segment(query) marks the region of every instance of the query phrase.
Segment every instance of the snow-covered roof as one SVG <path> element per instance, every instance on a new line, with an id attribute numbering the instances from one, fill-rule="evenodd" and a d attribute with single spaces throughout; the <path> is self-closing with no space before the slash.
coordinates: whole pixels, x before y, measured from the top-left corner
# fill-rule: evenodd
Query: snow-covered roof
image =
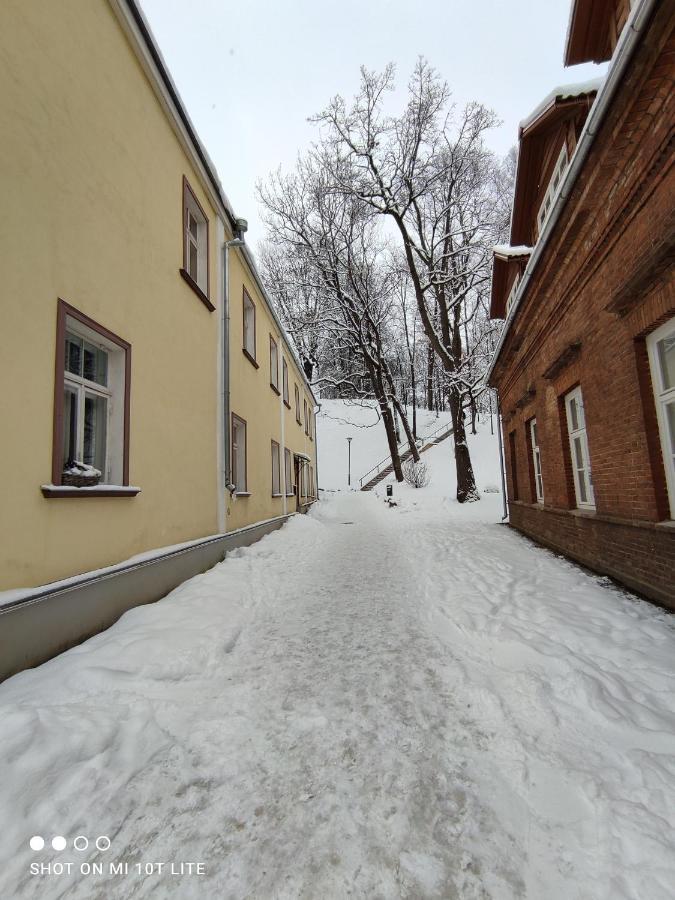
<path id="1" fill-rule="evenodd" d="M 520 122 L 520 128 L 521 132 L 525 130 L 537 120 L 543 112 L 558 101 L 570 99 L 588 94 L 597 92 L 600 88 L 604 80 L 604 76 L 590 79 L 580 82 L 558 86 L 554 88 L 546 96 L 525 119 Z"/>
<path id="2" fill-rule="evenodd" d="M 492 248 L 494 254 L 501 257 L 514 258 L 529 256 L 532 252 L 532 247 L 521 245 L 512 246 L 510 245 L 496 245 Z"/>

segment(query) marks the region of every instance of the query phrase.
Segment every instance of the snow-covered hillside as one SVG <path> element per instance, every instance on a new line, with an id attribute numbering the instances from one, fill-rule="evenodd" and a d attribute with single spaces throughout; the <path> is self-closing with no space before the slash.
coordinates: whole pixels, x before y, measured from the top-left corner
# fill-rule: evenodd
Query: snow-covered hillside
<path id="1" fill-rule="evenodd" d="M 389 455 L 385 431 L 374 402 L 362 405 L 340 400 L 323 400 L 317 419 L 319 486 L 324 491 L 346 490 L 348 459 L 347 437 L 351 437 L 351 487 L 358 490 L 360 477 Z M 467 434 L 477 485 L 480 491 L 494 492 L 500 488 L 499 453 L 496 432 L 491 434 L 490 419 L 486 417 L 478 423 L 478 435 Z M 455 497 L 456 486 L 453 441 L 451 437 L 422 455 L 429 467 L 432 479 L 428 488 L 422 491 L 427 496 Z M 434 411 L 418 410 L 418 437 L 422 438 L 451 424 L 450 413 L 446 411 L 437 416 Z"/>

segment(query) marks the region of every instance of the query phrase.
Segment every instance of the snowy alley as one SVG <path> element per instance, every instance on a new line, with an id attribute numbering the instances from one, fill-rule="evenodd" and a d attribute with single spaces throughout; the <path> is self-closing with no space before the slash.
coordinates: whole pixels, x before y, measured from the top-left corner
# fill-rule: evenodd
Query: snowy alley
<path id="1" fill-rule="evenodd" d="M 2 807 L 6 814 L 0 889 L 4 897 L 265 897 L 668 898 L 675 883 L 675 630 L 670 616 L 623 595 L 497 524 L 495 495 L 465 510 L 448 500 L 423 502 L 402 489 L 392 510 L 376 494 L 341 494 L 179 588 L 163 602 L 129 611 L 112 629 L 39 668 L 18 675 L 1 686 L 3 741 Z M 68 849 L 33 851 L 27 845 L 31 835 L 67 835 Z M 31 864 L 72 863 L 71 872 L 32 874 Z M 102 862 L 103 874 L 81 874 L 81 864 Z M 71 848 L 75 835 L 90 836 L 90 850 Z M 110 851 L 97 852 L 92 840 L 109 835 Z M 187 862 L 203 864 L 203 874 L 184 872 Z M 110 862 L 127 864 L 126 874 L 110 873 Z"/>

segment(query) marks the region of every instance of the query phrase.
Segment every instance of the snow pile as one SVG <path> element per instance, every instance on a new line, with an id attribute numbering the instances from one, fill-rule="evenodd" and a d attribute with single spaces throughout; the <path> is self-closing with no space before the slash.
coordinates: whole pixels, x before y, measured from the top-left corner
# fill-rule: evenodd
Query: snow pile
<path id="1" fill-rule="evenodd" d="M 514 258 L 518 258 L 531 255 L 533 248 L 525 245 L 503 245 L 496 245 L 492 248 L 494 254 L 501 257 Z"/>
<path id="2" fill-rule="evenodd" d="M 317 415 L 317 437 L 319 485 L 323 491 L 347 490 L 348 462 L 348 450 L 347 437 L 351 437 L 351 488 L 359 489 L 359 478 L 389 455 L 386 433 L 375 401 L 354 402 L 321 399 L 321 411 Z M 417 409 L 418 437 L 423 437 L 443 426 L 451 424 L 450 412 L 443 412 L 438 415 L 433 411 Z M 410 409 L 410 422 L 412 428 L 412 410 Z M 405 437 L 401 427 L 401 438 Z"/>

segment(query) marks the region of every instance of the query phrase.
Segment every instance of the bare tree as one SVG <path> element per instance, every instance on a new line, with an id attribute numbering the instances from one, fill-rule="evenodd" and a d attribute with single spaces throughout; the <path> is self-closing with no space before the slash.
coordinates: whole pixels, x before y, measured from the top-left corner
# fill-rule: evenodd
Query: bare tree
<path id="1" fill-rule="evenodd" d="M 479 386 L 483 374 L 471 362 L 465 333 L 475 318 L 488 284 L 490 252 L 498 229 L 494 208 L 495 161 L 484 145 L 484 134 L 497 123 L 493 113 L 474 102 L 455 115 L 447 86 L 424 60 L 420 59 L 409 83 L 407 106 L 398 117 L 385 114 L 384 99 L 395 83 L 393 65 L 378 74 L 362 69 L 361 86 L 350 108 L 340 96 L 334 98 L 326 109 L 314 118 L 321 128 L 321 138 L 314 150 L 314 158 L 327 179 L 325 189 L 368 205 L 373 211 L 391 220 L 400 239 L 423 328 L 433 352 L 442 365 L 453 424 L 457 478 L 457 497 L 460 502 L 478 499 L 464 424 L 464 403 Z"/>
<path id="2" fill-rule="evenodd" d="M 363 382 L 367 381 L 378 404 L 385 428 L 396 479 L 403 481 L 394 417 L 394 409 L 403 424 L 413 457 L 420 457 L 403 407 L 398 396 L 394 377 L 388 359 L 387 339 L 391 307 L 389 274 L 382 265 L 382 245 L 374 225 L 372 212 L 366 204 L 328 189 L 322 169 L 312 158 L 300 158 L 294 173 L 284 176 L 279 172 L 258 188 L 272 242 L 293 260 L 284 270 L 284 290 L 293 291 L 297 285 L 292 274 L 300 275 L 301 289 L 315 297 L 325 339 L 332 345 L 334 357 L 349 361 L 332 374 L 323 367 L 317 382 L 338 388 L 347 386 L 353 396 L 364 396 Z"/>

